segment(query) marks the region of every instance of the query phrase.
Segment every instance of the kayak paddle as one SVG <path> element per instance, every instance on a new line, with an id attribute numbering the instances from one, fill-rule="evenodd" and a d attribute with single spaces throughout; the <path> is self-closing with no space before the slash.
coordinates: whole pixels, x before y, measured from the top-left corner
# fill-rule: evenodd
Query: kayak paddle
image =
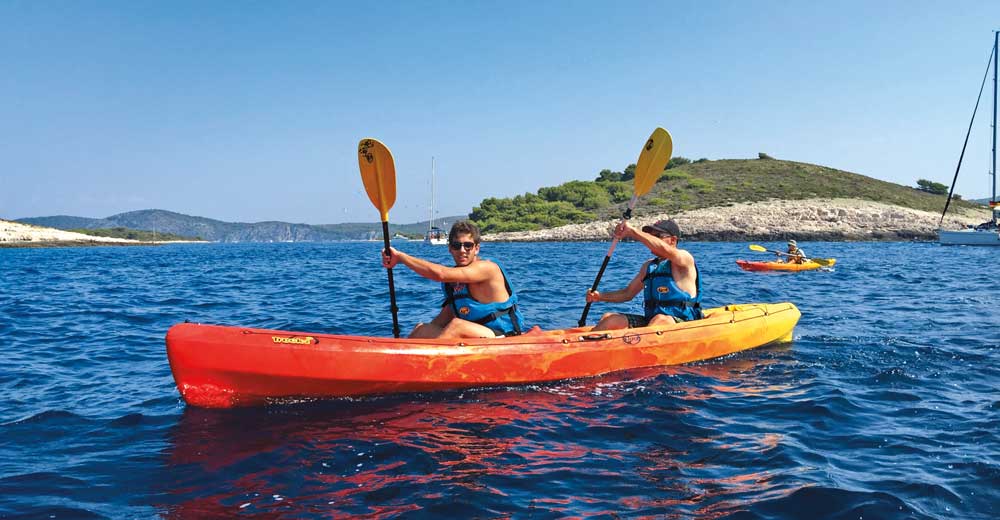
<path id="1" fill-rule="evenodd" d="M 631 214 L 639 197 L 649 192 L 664 169 L 672 154 L 672 139 L 670 135 L 665 129 L 657 127 L 650 136 L 640 153 L 634 175 L 634 192 L 626 210 L 623 214 L 621 223 L 631 218 Z M 600 281 L 619 240 L 617 236 L 613 239 L 590 291 L 596 291 Z M 579 327 L 585 326 L 587 318 L 592 302 L 588 302 L 585 307 L 578 323 Z"/>
<path id="2" fill-rule="evenodd" d="M 359 166 L 362 180 L 369 198 L 380 213 L 384 246 L 386 253 L 390 253 L 390 247 L 388 225 L 388 212 L 395 202 L 396 194 L 396 184 L 394 164 L 390 150 L 382 143 L 375 139 L 365 138 L 360 141 L 358 147 L 358 154 Z M 395 295 L 393 273 L 392 268 L 387 268 L 394 337 L 399 338 L 400 334 L 397 315 L 398 311 Z"/>
<path id="3" fill-rule="evenodd" d="M 754 244 L 749 245 L 749 249 L 759 252 L 768 252 L 775 253 L 780 255 L 789 256 L 796 256 L 780 251 L 767 249 L 762 246 Z M 807 259 L 803 261 L 813 262 L 822 266 L 829 266 L 833 263 L 831 259 L 815 258 Z"/>

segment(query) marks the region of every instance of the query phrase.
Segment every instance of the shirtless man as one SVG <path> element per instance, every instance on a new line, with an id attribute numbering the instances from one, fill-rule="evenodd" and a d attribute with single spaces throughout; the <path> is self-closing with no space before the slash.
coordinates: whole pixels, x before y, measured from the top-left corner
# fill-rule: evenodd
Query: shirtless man
<path id="1" fill-rule="evenodd" d="M 401 263 L 422 277 L 442 283 L 445 298 L 440 313 L 429 323 L 419 323 L 410 334 L 410 338 L 484 338 L 519 335 L 525 332 L 524 320 L 518 308 L 518 298 L 501 267 L 493 261 L 479 258 L 480 244 L 480 231 L 472 222 L 458 220 L 449 231 L 449 251 L 454 260 L 455 266 L 451 267 L 424 260 L 390 248 L 390 254 L 382 253 L 382 265 L 389 269 Z"/>
<path id="2" fill-rule="evenodd" d="M 605 313 L 592 330 L 606 330 L 661 325 L 703 318 L 700 303 L 702 298 L 700 279 L 694 258 L 688 251 L 677 248 L 680 230 L 676 222 L 671 219 L 663 220 L 637 230 L 624 221 L 614 231 L 619 239 L 632 238 L 644 244 L 655 257 L 645 262 L 637 274 L 625 288 L 604 293 L 587 290 L 586 302 L 605 302 L 624 303 L 635 297 L 641 290 L 644 294 L 644 314 Z"/>

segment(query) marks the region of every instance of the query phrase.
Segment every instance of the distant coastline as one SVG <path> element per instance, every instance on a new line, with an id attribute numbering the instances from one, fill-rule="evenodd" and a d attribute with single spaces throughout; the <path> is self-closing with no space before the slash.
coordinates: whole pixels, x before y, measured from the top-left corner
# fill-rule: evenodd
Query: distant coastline
<path id="1" fill-rule="evenodd" d="M 142 241 L 118 238 L 96 236 L 4 220 L 0 220 L 0 248 L 70 247 L 91 246 L 149 246 L 160 245 L 168 242 L 150 241 Z"/>
<path id="2" fill-rule="evenodd" d="M 683 240 L 706 241 L 768 241 L 789 239 L 819 241 L 887 241 L 936 240 L 940 214 L 865 200 L 840 198 L 836 199 L 774 200 L 748 203 L 739 203 L 678 213 L 674 215 L 663 213 L 642 215 L 632 219 L 632 225 L 640 226 L 666 218 L 674 218 L 681 227 Z M 484 241 L 594 241 L 607 240 L 618 219 L 581 223 L 534 231 L 497 233 L 484 235 Z M 990 219 L 989 209 L 978 210 L 964 209 L 958 213 L 949 212 L 941 226 L 945 229 L 959 229 Z"/>
<path id="3" fill-rule="evenodd" d="M 806 241 L 887 241 L 936 240 L 940 214 L 893 205 L 858 199 L 817 199 L 799 200 L 772 200 L 748 203 L 738 203 L 683 212 L 673 215 L 662 213 L 641 214 L 632 219 L 633 225 L 639 226 L 665 218 L 675 218 L 682 230 L 682 240 L 705 241 L 772 241 L 793 238 Z M 0 248 L 27 247 L 105 246 L 112 245 L 130 246 L 159 245 L 176 241 L 145 241 L 95 236 L 4 220 L 0 220 Z M 483 240 L 499 242 L 578 241 L 607 241 L 618 218 L 532 231 L 483 234 Z M 989 209 L 962 209 L 948 214 L 943 223 L 943 229 L 959 229 L 986 221 L 990 218 Z"/>

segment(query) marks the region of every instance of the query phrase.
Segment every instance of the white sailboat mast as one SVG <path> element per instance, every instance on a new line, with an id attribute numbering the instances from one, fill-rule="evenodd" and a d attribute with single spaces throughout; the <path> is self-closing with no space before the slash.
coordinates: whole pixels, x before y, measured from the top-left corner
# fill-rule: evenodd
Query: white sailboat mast
<path id="1" fill-rule="evenodd" d="M 435 159 L 432 155 L 431 166 L 431 197 L 430 210 L 429 227 L 429 231 L 434 228 L 434 218 L 435 196 L 434 194 L 435 190 L 434 182 L 435 172 Z"/>
<path id="2" fill-rule="evenodd" d="M 993 183 L 992 188 L 992 216 L 994 224 L 997 224 L 996 203 L 997 203 L 996 192 L 996 178 L 997 174 L 996 163 L 996 143 L 998 99 L 997 100 L 998 80 L 998 60 L 1000 60 L 998 54 L 1000 43 L 1000 31 L 994 31 L 993 68 L 994 75 L 993 82 L 993 95 L 994 93 L 993 106 L 992 139 L 992 170 L 991 174 Z"/>

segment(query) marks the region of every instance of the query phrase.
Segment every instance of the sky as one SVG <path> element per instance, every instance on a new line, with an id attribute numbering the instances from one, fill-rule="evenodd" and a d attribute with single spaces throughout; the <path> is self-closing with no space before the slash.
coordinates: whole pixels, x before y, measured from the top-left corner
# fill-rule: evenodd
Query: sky
<path id="1" fill-rule="evenodd" d="M 88 1 L 6 0 L 0 3 L 0 219 L 68 215 L 98 218 L 152 207 L 226 221 L 253 222 L 273 220 L 314 224 L 379 221 L 379 213 L 365 195 L 355 152 L 360 138 L 376 137 L 393 151 L 398 193 L 388 219 L 396 224 L 426 220 L 431 214 L 431 157 L 435 163 L 434 214 L 439 217 L 467 213 L 485 198 L 515 196 L 572 180 L 592 180 L 605 168 L 619 171 L 635 161 L 648 135 L 659 125 L 672 132 L 675 156 L 715 159 L 757 158 L 757 154 L 828 166 L 912 187 L 919 178 L 950 185 L 1000 20 L 998 1 L 541 1 L 168 1 Z M 991 72 L 955 191 L 967 198 L 990 197 Z"/>

